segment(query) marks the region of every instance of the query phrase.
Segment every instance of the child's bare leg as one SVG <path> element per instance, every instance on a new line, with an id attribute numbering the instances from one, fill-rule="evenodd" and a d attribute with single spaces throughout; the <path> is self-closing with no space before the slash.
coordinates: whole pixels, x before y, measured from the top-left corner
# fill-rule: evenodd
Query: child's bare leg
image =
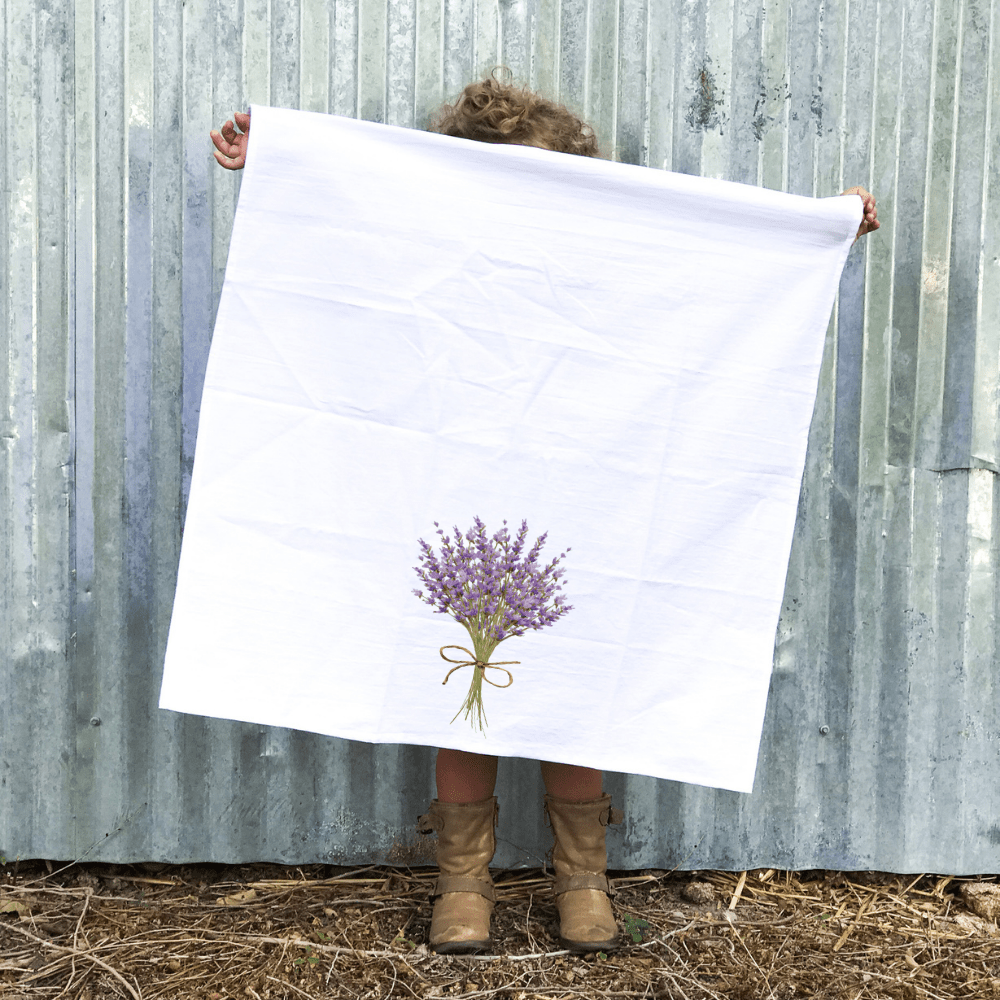
<path id="1" fill-rule="evenodd" d="M 541 773 L 546 789 L 549 794 L 561 799 L 576 802 L 587 802 L 599 798 L 602 794 L 603 771 L 576 765 L 541 761 Z"/>
<path id="2" fill-rule="evenodd" d="M 440 748 L 437 753 L 436 768 L 437 798 L 442 802 L 462 804 L 481 801 L 493 795 L 497 776 L 497 757 L 444 748 Z"/>

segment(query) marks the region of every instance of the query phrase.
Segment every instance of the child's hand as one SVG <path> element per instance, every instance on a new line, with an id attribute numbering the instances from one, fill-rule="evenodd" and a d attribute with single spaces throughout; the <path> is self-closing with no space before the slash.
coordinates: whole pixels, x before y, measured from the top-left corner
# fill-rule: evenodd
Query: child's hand
<path id="1" fill-rule="evenodd" d="M 843 195 L 856 194 L 860 195 L 864 203 L 864 216 L 854 242 L 862 236 L 879 228 L 880 224 L 877 220 L 877 212 L 874 196 L 861 187 L 855 186 L 841 193 Z"/>
<path id="2" fill-rule="evenodd" d="M 224 167 L 233 170 L 242 169 L 245 164 L 247 148 L 249 139 L 250 113 L 236 113 L 234 116 L 236 124 L 242 131 L 237 132 L 232 121 L 228 121 L 222 126 L 221 131 L 211 131 L 210 136 L 216 148 L 213 153 L 218 163 Z"/>

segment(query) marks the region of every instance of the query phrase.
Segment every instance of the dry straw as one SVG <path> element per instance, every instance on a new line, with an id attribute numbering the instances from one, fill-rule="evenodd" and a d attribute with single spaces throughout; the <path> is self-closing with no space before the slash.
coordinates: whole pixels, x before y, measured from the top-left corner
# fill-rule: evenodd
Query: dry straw
<path id="1" fill-rule="evenodd" d="M 426 950 L 433 869 L 251 866 L 143 866 L 77 865 L 58 873 L 41 861 L 0 868 L 0 999 L 195 998 L 210 1000 L 351 997 L 504 998 L 508 1000 L 631 997 L 695 1000 L 792 1000 L 801 996 L 838 1000 L 1000 998 L 1000 937 L 992 916 L 1000 911 L 1000 888 L 993 880 L 835 872 L 618 872 L 615 906 L 625 944 L 613 955 L 574 956 L 559 948 L 549 874 L 539 870 L 496 872 L 495 956 L 441 957 Z"/>

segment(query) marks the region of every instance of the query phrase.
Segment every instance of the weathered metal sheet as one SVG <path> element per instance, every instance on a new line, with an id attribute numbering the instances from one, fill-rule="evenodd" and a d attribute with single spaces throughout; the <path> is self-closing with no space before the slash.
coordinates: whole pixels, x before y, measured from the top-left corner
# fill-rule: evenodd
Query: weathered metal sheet
<path id="1" fill-rule="evenodd" d="M 851 0 L 426 0 L 8 0 L 0 26 L 0 105 L 3 115 L 0 332 L 2 340 L 0 526 L 0 853 L 9 858 L 429 862 L 412 824 L 434 793 L 432 749 L 364 744 L 158 711 L 156 703 L 196 434 L 201 387 L 240 180 L 213 163 L 207 131 L 252 101 L 423 128 L 436 106 L 496 63 L 581 112 L 618 160 L 822 197 L 859 183 L 877 195 L 881 229 L 851 250 L 831 322 L 811 436 L 755 791 L 749 796 L 617 773 L 605 778 L 627 821 L 610 838 L 612 867 L 820 867 L 963 873 L 1000 870 L 998 563 L 1000 559 L 1000 67 L 996 0 Z M 538 864 L 547 847 L 537 764 L 511 759 L 500 766 L 500 865 Z"/>

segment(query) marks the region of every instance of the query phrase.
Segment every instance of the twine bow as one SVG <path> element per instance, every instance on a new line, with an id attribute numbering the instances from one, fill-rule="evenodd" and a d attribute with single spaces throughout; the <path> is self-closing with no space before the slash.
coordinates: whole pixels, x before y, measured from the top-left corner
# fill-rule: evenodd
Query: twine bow
<path id="1" fill-rule="evenodd" d="M 477 659 L 474 653 L 463 647 L 455 645 L 447 645 L 440 648 L 440 655 L 448 662 L 456 664 L 447 674 L 442 684 L 446 684 L 452 673 L 466 666 L 473 666 L 479 668 L 482 673 L 482 679 L 494 686 L 504 688 L 511 686 L 513 680 L 511 672 L 505 669 L 501 664 L 519 664 L 521 661 L 499 661 L 495 663 L 485 662 Z M 486 675 L 486 668 L 496 668 L 507 674 L 509 679 L 507 684 L 499 684 L 489 679 Z M 456 648 L 467 654 L 471 659 L 463 661 L 459 661 L 446 656 L 443 650 L 448 648 Z"/>

